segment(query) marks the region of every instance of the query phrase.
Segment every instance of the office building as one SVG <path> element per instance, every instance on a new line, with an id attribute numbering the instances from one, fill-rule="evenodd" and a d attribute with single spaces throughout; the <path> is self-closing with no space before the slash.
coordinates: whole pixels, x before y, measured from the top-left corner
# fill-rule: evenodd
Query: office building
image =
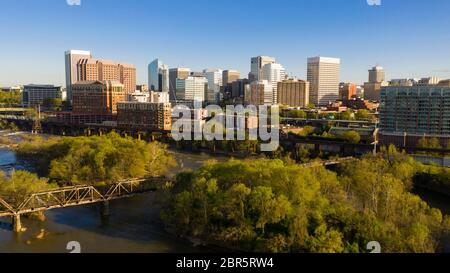
<path id="1" fill-rule="evenodd" d="M 272 85 L 273 91 L 273 104 L 277 104 L 278 102 L 278 92 L 277 94 L 278 83 L 286 79 L 286 73 L 285 69 L 281 64 L 275 63 L 270 63 L 263 66 L 262 80 L 266 80 Z"/>
<path id="2" fill-rule="evenodd" d="M 23 90 L 22 97 L 22 103 L 23 107 L 33 108 L 39 105 L 43 107 L 45 100 L 58 99 L 63 99 L 63 88 L 58 86 L 50 85 L 25 85 Z"/>
<path id="3" fill-rule="evenodd" d="M 231 93 L 231 98 L 239 98 L 244 99 L 245 94 L 245 90 L 249 88 L 249 80 L 247 79 L 239 79 L 231 83 L 231 90 L 230 95 Z"/>
<path id="4" fill-rule="evenodd" d="M 299 107 L 303 108 L 308 106 L 309 102 L 309 82 L 300 80 L 286 80 L 277 83 L 278 87 L 277 88 L 278 96 L 277 94 L 279 104 L 288 106 L 293 107 Z"/>
<path id="5" fill-rule="evenodd" d="M 72 85 L 73 97 L 73 103 L 72 107 L 74 113 L 94 115 L 112 115 L 117 113 L 117 103 L 126 101 L 126 97 L 123 84 L 117 81 L 84 81 Z"/>
<path id="6" fill-rule="evenodd" d="M 170 131 L 172 118 L 171 105 L 170 103 L 162 103 L 140 102 L 120 102 L 117 106 L 118 111 L 117 116 L 117 124 L 119 128 L 134 130 L 147 130 Z"/>
<path id="7" fill-rule="evenodd" d="M 224 70 L 222 79 L 223 85 L 231 84 L 231 83 L 240 79 L 240 72 L 236 70 Z"/>
<path id="8" fill-rule="evenodd" d="M 310 102 L 318 106 L 327 106 L 331 102 L 336 101 L 339 97 L 340 59 L 335 58 L 319 57 L 308 58 L 307 80 L 310 84 Z"/>
<path id="9" fill-rule="evenodd" d="M 190 76 L 191 70 L 188 68 L 173 68 L 169 70 L 169 84 L 170 98 L 171 100 L 175 100 L 176 88 L 176 83 L 177 79 L 185 79 Z"/>
<path id="10" fill-rule="evenodd" d="M 78 81 L 116 81 L 122 83 L 124 86 L 124 91 L 127 95 L 133 93 L 136 89 L 136 69 L 134 65 L 128 64 L 123 64 L 112 61 L 89 58 L 90 59 L 82 59 L 78 61 L 77 68 L 77 77 Z"/>
<path id="11" fill-rule="evenodd" d="M 203 75 L 204 75 L 208 82 L 208 84 L 206 100 L 211 103 L 218 103 L 220 100 L 220 89 L 223 84 L 223 70 L 219 69 L 207 69 L 203 71 Z"/>
<path id="12" fill-rule="evenodd" d="M 260 106 L 263 105 L 272 105 L 273 103 L 273 89 L 271 84 L 266 80 L 261 80 L 259 81 L 255 81 L 251 83 L 248 90 L 246 90 L 245 97 L 245 104 L 250 105 Z"/>
<path id="13" fill-rule="evenodd" d="M 365 83 L 364 84 L 364 100 L 379 102 L 381 98 L 381 88 L 388 85 L 388 84 L 385 80 L 385 73 L 384 69 L 380 66 L 376 66 L 369 70 L 369 81 Z"/>
<path id="14" fill-rule="evenodd" d="M 91 52 L 89 51 L 77 50 L 70 50 L 65 52 L 65 70 L 66 84 L 67 96 L 67 100 L 71 102 L 72 100 L 72 96 L 71 85 L 77 83 L 75 82 L 79 81 L 78 76 L 78 70 L 77 66 L 79 61 L 83 59 L 88 59 L 92 58 Z"/>
<path id="15" fill-rule="evenodd" d="M 430 86 L 388 86 L 381 89 L 380 126 L 383 144 L 395 144 L 399 146 L 416 146 L 421 138 L 425 137 L 430 138 L 438 138 L 442 143 L 443 147 L 446 147 L 450 138 L 450 87 Z"/>
<path id="16" fill-rule="evenodd" d="M 376 66 L 369 70 L 369 82 L 372 83 L 384 82 L 385 80 L 385 72 L 382 66 Z"/>
<path id="17" fill-rule="evenodd" d="M 259 56 L 251 58 L 251 71 L 249 75 L 249 81 L 251 82 L 261 80 L 263 79 L 263 67 L 268 64 L 275 63 L 276 63 L 276 59 L 272 57 L 266 56 Z"/>
<path id="18" fill-rule="evenodd" d="M 198 77 L 190 76 L 185 79 L 177 79 L 176 84 L 176 99 L 184 101 L 193 101 L 204 102 L 207 90 L 208 84 L 208 80 L 204 77 Z"/>
<path id="19" fill-rule="evenodd" d="M 148 82 L 149 90 L 152 91 L 165 92 L 169 92 L 169 70 L 167 66 L 168 65 L 163 64 L 159 59 L 156 59 L 148 65 L 148 78 L 149 84 Z"/>

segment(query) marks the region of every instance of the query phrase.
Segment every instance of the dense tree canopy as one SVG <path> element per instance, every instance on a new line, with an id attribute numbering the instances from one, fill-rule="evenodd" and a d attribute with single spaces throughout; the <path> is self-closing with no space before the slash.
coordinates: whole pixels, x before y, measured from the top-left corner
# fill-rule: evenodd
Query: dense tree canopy
<path id="1" fill-rule="evenodd" d="M 21 93 L 17 91 L 9 92 L 0 91 L 0 106 L 3 107 L 13 107 L 20 106 L 21 104 L 22 97 Z"/>
<path id="2" fill-rule="evenodd" d="M 18 154 L 19 158 L 34 160 L 35 165 L 38 167 L 42 174 L 49 177 L 51 181 L 55 181 L 61 184 L 98 184 L 114 182 L 118 180 L 151 176 L 156 176 L 165 175 L 168 170 L 175 164 L 171 155 L 167 154 L 164 146 L 159 143 L 148 143 L 130 138 L 124 138 L 115 133 L 104 136 L 44 139 L 35 139 L 32 141 L 21 144 L 18 150 Z"/>
<path id="3" fill-rule="evenodd" d="M 443 217 L 440 211 L 431 208 L 417 196 L 410 192 L 413 178 L 422 166 L 406 156 L 391 149 L 380 156 L 369 156 L 343 165 L 337 173 L 329 171 L 320 166 L 307 168 L 277 160 L 264 159 L 249 161 L 232 160 L 225 163 L 210 162 L 196 172 L 187 172 L 180 174 L 174 187 L 165 196 L 165 209 L 162 216 L 169 228 L 181 234 L 202 238 L 208 241 L 219 242 L 225 246 L 247 251 L 276 252 L 366 252 L 367 242 L 376 241 L 381 243 L 383 252 L 435 252 L 442 237 L 449 229 L 449 219 Z"/>
<path id="4" fill-rule="evenodd" d="M 15 171 L 8 177 L 2 172 L 0 172 L 0 194 L 3 198 L 7 199 L 10 204 L 16 206 L 26 199 L 30 194 L 38 192 L 56 188 L 57 185 L 48 183 L 48 179 L 40 178 L 36 175 L 25 171 Z"/>

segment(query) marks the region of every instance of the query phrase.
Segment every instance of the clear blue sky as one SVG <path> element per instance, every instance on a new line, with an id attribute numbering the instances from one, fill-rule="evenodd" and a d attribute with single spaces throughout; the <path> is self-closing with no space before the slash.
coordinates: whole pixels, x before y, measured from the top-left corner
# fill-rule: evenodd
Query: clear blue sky
<path id="1" fill-rule="evenodd" d="M 450 79 L 450 0 L 382 0 L 382 6 L 369 6 L 365 0 L 126 0 L 81 0 L 81 6 L 68 6 L 65 0 L 0 0 L 2 13 L 0 17 L 0 86 L 33 83 L 64 84 L 64 50 L 77 49 L 91 50 L 95 57 L 133 63 L 137 66 L 139 83 L 147 83 L 146 66 L 152 60 L 158 57 L 171 67 L 184 66 L 197 70 L 208 68 L 239 69 L 244 76 L 250 71 L 250 57 L 258 55 L 268 55 L 276 57 L 286 68 L 291 75 L 306 78 L 306 57 L 318 55 L 342 58 L 341 80 L 361 83 L 366 80 L 369 68 L 377 63 L 386 68 L 388 78 L 435 76 Z"/>

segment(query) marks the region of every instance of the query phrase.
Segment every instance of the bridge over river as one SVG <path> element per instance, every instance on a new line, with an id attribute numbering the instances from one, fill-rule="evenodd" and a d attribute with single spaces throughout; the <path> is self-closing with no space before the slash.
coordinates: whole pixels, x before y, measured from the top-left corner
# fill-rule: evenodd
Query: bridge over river
<path id="1" fill-rule="evenodd" d="M 13 221 L 13 230 L 18 233 L 22 231 L 21 219 L 21 215 L 55 209 L 86 205 L 96 203 L 104 203 L 102 214 L 106 216 L 109 214 L 109 201 L 118 199 L 129 198 L 137 195 L 155 191 L 172 183 L 172 180 L 162 177 L 157 178 L 137 179 L 118 182 L 107 186 L 96 187 L 92 186 L 75 186 L 60 188 L 52 190 L 34 193 L 22 200 L 16 200 L 12 197 L 0 197 L 0 217 L 12 217 Z"/>

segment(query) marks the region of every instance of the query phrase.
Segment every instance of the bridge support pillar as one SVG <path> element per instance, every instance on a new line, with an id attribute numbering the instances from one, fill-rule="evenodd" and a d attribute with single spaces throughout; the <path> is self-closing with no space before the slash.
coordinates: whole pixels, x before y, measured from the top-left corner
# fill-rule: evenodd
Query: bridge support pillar
<path id="1" fill-rule="evenodd" d="M 109 200 L 107 200 L 103 202 L 102 208 L 101 212 L 103 217 L 108 217 L 110 214 L 110 207 Z"/>
<path id="2" fill-rule="evenodd" d="M 21 216 L 18 214 L 17 214 L 13 216 L 12 217 L 13 231 L 16 233 L 21 233 L 22 231 Z"/>

